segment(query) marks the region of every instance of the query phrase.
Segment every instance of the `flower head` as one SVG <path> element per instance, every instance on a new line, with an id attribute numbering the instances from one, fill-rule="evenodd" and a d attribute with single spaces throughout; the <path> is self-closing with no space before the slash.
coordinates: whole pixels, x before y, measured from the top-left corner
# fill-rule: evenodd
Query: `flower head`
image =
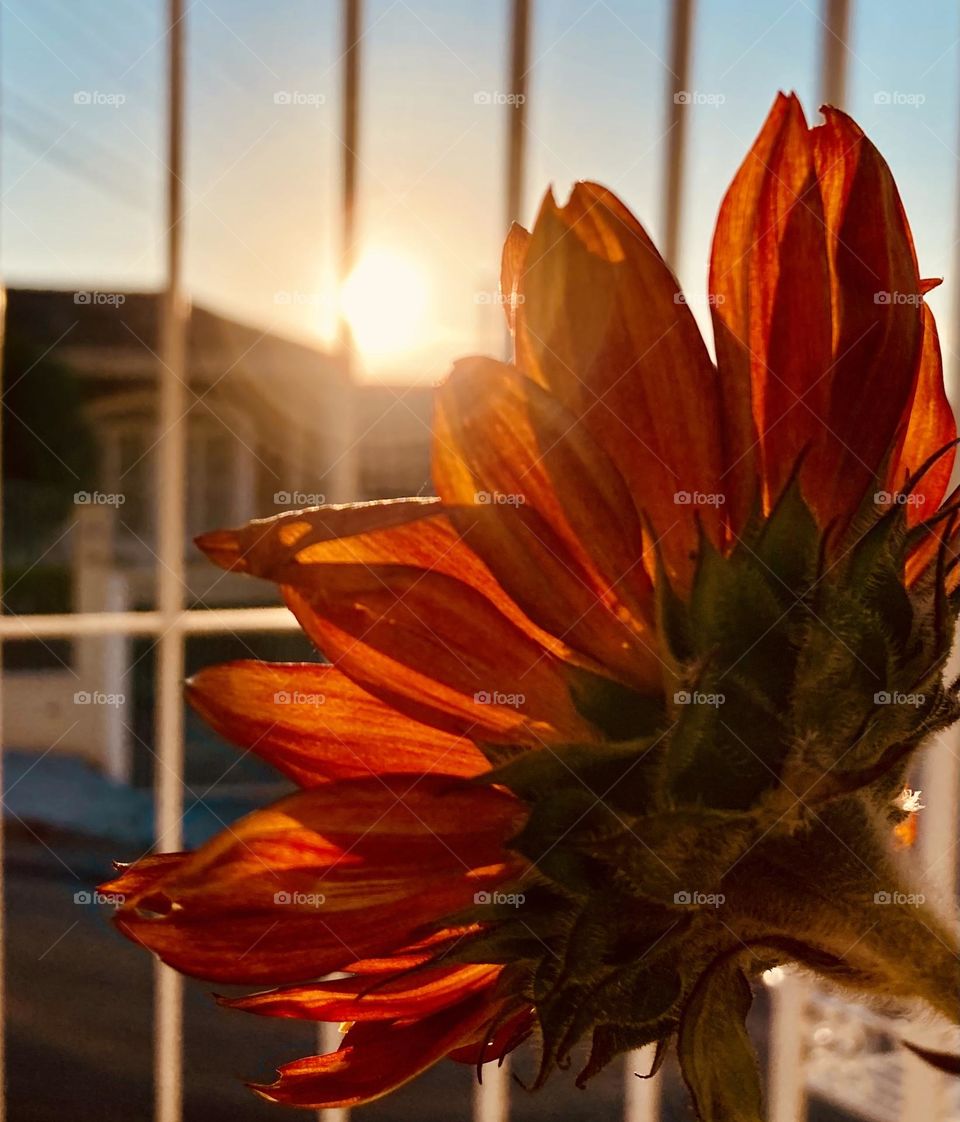
<path id="1" fill-rule="evenodd" d="M 904 780 L 920 742 L 958 716 L 956 693 L 942 679 L 958 605 L 954 500 L 945 501 L 956 429 L 943 389 L 938 341 L 900 200 L 886 163 L 857 126 L 836 109 L 811 130 L 795 97 L 780 96 L 725 197 L 718 220 L 709 279 L 717 362 L 713 362 L 678 284 L 635 218 L 607 188 L 579 182 L 564 207 L 547 194 L 531 233 L 514 226 L 504 248 L 503 279 L 516 361 L 464 360 L 438 391 L 434 436 L 435 498 L 307 510 L 203 536 L 198 544 L 222 567 L 271 579 L 330 665 L 230 664 L 201 672 L 190 684 L 191 701 L 219 733 L 270 761 L 303 790 L 246 818 L 194 853 L 148 858 L 120 874 L 120 929 L 182 971 L 215 981 L 276 988 L 223 1002 L 251 1013 L 350 1023 L 339 1051 L 286 1065 L 264 1096 L 307 1107 L 354 1105 L 385 1093 L 444 1056 L 482 1066 L 535 1033 L 540 1045 L 539 1084 L 582 1038 L 592 1044 L 582 1083 L 623 1050 L 673 1041 L 702 1118 L 759 1118 L 759 1083 L 743 1024 L 753 975 L 794 962 L 861 996 L 926 1004 L 960 1022 L 956 925 L 910 893 L 895 832 L 920 806 Z"/>

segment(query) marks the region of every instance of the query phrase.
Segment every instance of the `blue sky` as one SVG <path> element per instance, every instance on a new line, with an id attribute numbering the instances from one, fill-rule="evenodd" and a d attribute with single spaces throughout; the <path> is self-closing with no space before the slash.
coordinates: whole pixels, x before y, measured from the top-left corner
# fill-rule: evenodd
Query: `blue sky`
<path id="1" fill-rule="evenodd" d="M 331 0 L 187 0 L 189 68 L 187 281 L 196 299 L 258 324 L 309 336 L 329 325 L 336 246 L 339 105 L 339 2 Z M 162 267 L 163 71 L 162 8 L 155 0 L 1 0 L 0 19 L 4 100 L 2 245 L 0 260 L 7 282 L 112 289 L 158 285 Z M 361 151 L 361 244 L 388 247 L 419 260 L 434 293 L 420 344 L 367 367 L 372 378 L 437 380 L 453 357 L 496 344 L 495 310 L 476 299 L 494 284 L 503 224 L 504 107 L 476 103 L 476 92 L 504 89 L 507 0 L 366 0 Z M 655 234 L 660 233 L 668 16 L 665 0 L 539 0 L 535 7 L 530 84 L 526 218 L 549 183 L 562 195 L 575 178 L 599 179 L 615 188 Z M 950 0 L 908 5 L 863 0 L 854 6 L 848 106 L 893 166 L 914 230 L 923 271 L 949 280 L 931 299 L 948 346 L 958 334 L 952 328 L 957 198 L 960 13 Z M 703 293 L 712 223 L 723 192 L 778 88 L 797 89 L 812 120 L 816 117 L 820 5 L 810 0 L 699 0 L 691 87 L 723 99 L 692 108 L 679 273 L 690 293 Z M 277 92 L 298 95 L 277 105 Z"/>

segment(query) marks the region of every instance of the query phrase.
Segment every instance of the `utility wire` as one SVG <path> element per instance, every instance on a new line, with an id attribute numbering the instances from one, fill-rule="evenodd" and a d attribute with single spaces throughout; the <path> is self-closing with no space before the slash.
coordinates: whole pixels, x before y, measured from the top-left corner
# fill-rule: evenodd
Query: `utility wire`
<path id="1" fill-rule="evenodd" d="M 132 208 L 142 211 L 149 209 L 143 199 L 137 197 L 116 181 L 101 174 L 98 169 L 85 164 L 74 155 L 35 131 L 31 126 L 4 112 L 2 119 L 4 131 L 13 139 L 32 152 L 77 178 L 110 194 Z"/>
<path id="2" fill-rule="evenodd" d="M 93 157 L 97 165 L 123 170 L 136 181 L 140 181 L 141 171 L 137 164 L 120 151 L 96 136 L 90 136 L 88 130 L 82 127 L 84 122 L 71 122 L 29 99 L 20 92 L 8 86 L 3 86 L 3 102 L 8 103 L 12 100 L 14 104 L 10 107 L 21 115 L 36 118 L 37 131 L 52 133 L 51 140 L 65 133 L 72 127 L 80 126 L 84 134 L 83 141 L 83 153 L 77 155 L 88 155 Z"/>

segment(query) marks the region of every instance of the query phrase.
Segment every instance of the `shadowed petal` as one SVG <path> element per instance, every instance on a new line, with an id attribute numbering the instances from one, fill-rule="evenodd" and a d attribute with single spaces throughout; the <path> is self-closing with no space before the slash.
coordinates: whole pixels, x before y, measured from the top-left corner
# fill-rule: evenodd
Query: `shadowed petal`
<path id="1" fill-rule="evenodd" d="M 239 998 L 219 998 L 222 1005 L 261 1015 L 332 1022 L 383 1021 L 427 1016 L 475 994 L 492 988 L 503 969 L 501 965 L 470 965 L 450 967 L 433 967 L 403 975 L 389 982 L 373 982 L 369 976 L 359 976 L 311 985 L 284 988 Z"/>
<path id="2" fill-rule="evenodd" d="M 527 1007 L 520 1010 L 494 1029 L 492 1036 L 486 1031 L 482 1032 L 469 1043 L 463 1045 L 451 1052 L 448 1058 L 457 1062 L 477 1066 L 495 1061 L 499 1062 L 531 1034 L 536 1024 L 536 1015 L 533 1008 Z"/>
<path id="3" fill-rule="evenodd" d="M 360 686 L 408 716 L 459 736 L 530 743 L 561 739 L 593 739 L 594 731 L 577 713 L 569 696 L 568 647 L 531 623 L 462 538 L 439 503 L 411 501 L 302 511 L 201 537 L 197 543 L 223 566 L 278 581 L 303 628 L 324 654 Z"/>
<path id="4" fill-rule="evenodd" d="M 452 775 L 472 776 L 488 769 L 486 759 L 468 738 L 456 737 L 408 718 L 367 693 L 332 666 L 315 664 L 274 664 L 250 660 L 235 662 L 203 669 L 188 682 L 187 695 L 192 705 L 217 732 L 238 746 L 256 753 L 303 787 L 329 781 L 391 772 L 421 774 L 436 770 Z"/>
<path id="5" fill-rule="evenodd" d="M 923 305 L 923 341 L 919 373 L 905 437 L 899 458 L 890 475 L 890 488 L 896 489 L 931 456 L 954 440 L 957 434 L 956 421 L 944 388 L 941 352 L 935 321 L 931 309 Z M 950 447 L 925 474 L 912 492 L 917 501 L 907 507 L 908 524 L 913 525 L 932 515 L 945 495 L 951 477 L 956 450 Z"/>
<path id="6" fill-rule="evenodd" d="M 110 881 L 98 886 L 98 891 L 112 896 L 144 898 L 148 896 L 153 887 L 174 870 L 181 866 L 191 855 L 186 852 L 151 854 L 131 864 L 116 864 L 117 876 Z"/>
<path id="7" fill-rule="evenodd" d="M 544 199 L 527 252 L 516 319 L 517 365 L 551 392 L 582 422 L 622 475 L 638 509 L 649 519 L 671 573 L 683 586 L 689 583 L 698 531 L 692 509 L 675 501 L 677 492 L 722 493 L 720 500 L 697 509 L 703 525 L 716 544 L 721 543 L 726 515 L 721 513 L 729 481 L 724 475 L 718 379 L 696 324 L 674 278 L 639 223 L 613 194 L 596 184 L 577 183 L 567 206 L 559 209 L 550 194 Z"/>
<path id="8" fill-rule="evenodd" d="M 829 431 L 823 455 L 810 462 L 812 495 L 823 520 L 836 516 L 847 519 L 872 483 L 885 458 L 905 436 L 906 418 L 918 374 L 922 334 L 920 280 L 911 235 L 897 189 L 887 164 L 859 127 L 841 111 L 825 106 L 826 123 L 811 131 L 826 223 L 833 313 L 834 367 L 831 376 Z"/>
<path id="9" fill-rule="evenodd" d="M 374 780 L 344 780 L 294 795 L 235 823 L 148 887 L 148 896 L 129 895 L 115 918 L 120 930 L 183 972 L 219 982 L 265 984 L 300 981 L 342 969 L 355 960 L 390 953 L 428 925 L 472 904 L 474 895 L 518 874 L 520 863 L 504 846 L 525 819 L 521 803 L 496 789 L 466 786 L 454 777 L 387 776 Z"/>
<path id="10" fill-rule="evenodd" d="M 593 741 L 598 733 L 577 711 L 570 691 L 579 678 L 576 668 L 560 660 L 507 621 L 490 602 L 454 578 L 398 566 L 331 566 L 322 585 L 308 592 L 285 588 L 286 600 L 309 636 L 338 668 L 365 689 L 411 717 L 472 739 L 536 745 L 546 742 Z"/>
<path id="11" fill-rule="evenodd" d="M 278 1070 L 280 1078 L 273 1084 L 253 1088 L 269 1101 L 317 1109 L 354 1106 L 374 1100 L 404 1084 L 439 1060 L 487 1022 L 495 1011 L 487 998 L 478 996 L 421 1020 L 397 1024 L 360 1024 L 349 1029 L 339 1051 L 322 1056 L 311 1057 L 285 1065 Z"/>
<path id="12" fill-rule="evenodd" d="M 726 399 L 733 403 L 750 399 L 757 433 L 765 506 L 769 511 L 790 477 L 801 451 L 821 441 L 828 420 L 832 356 L 831 301 L 824 219 L 810 135 L 797 97 L 779 95 L 758 137 L 736 175 L 721 205 L 713 243 L 710 280 L 718 365 Z M 728 421 L 745 457 L 750 456 L 749 427 L 734 415 Z"/>
<path id="13" fill-rule="evenodd" d="M 660 670 L 652 624 L 652 584 L 643 562 L 643 532 L 622 479 L 582 424 L 545 391 L 511 367 L 491 360 L 475 359 L 460 362 L 439 391 L 435 422 L 434 479 L 456 525 L 525 613 L 540 626 L 627 681 L 642 686 L 659 686 Z"/>

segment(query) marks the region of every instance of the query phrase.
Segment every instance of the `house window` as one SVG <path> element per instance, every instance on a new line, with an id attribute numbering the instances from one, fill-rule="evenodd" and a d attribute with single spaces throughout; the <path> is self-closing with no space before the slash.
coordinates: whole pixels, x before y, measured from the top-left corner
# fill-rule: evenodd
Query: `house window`
<path id="1" fill-rule="evenodd" d="M 145 560 L 156 544 L 155 446 L 157 442 L 156 422 L 153 413 L 142 411 L 113 414 L 99 421 L 101 454 L 99 489 L 106 496 L 115 496 L 114 544 L 118 559 L 128 561 Z M 252 515 L 255 459 L 244 439 L 211 411 L 197 412 L 188 418 L 186 519 L 189 538 L 212 526 L 232 524 Z"/>

